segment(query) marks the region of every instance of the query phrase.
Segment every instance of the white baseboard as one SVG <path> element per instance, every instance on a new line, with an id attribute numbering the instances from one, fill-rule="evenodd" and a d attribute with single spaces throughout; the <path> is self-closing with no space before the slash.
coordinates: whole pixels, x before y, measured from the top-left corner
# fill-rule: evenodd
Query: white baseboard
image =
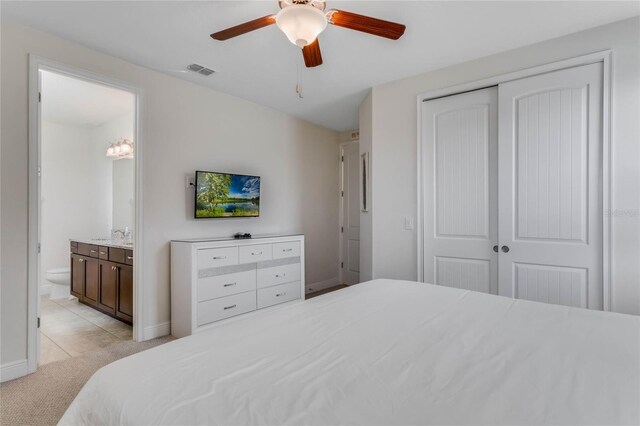
<path id="1" fill-rule="evenodd" d="M 27 359 L 22 359 L 24 360 L 20 360 L 7 363 L 0 366 L 0 382 L 4 382 L 18 378 L 26 375 L 29 373 L 28 368 L 28 363 Z"/>
<path id="2" fill-rule="evenodd" d="M 340 284 L 339 277 L 335 277 L 330 279 L 310 284 L 305 284 L 305 293 L 308 293 L 318 291 L 335 286 Z"/>
<path id="3" fill-rule="evenodd" d="M 157 325 L 145 327 L 143 331 L 143 339 L 144 341 L 164 336 L 169 335 L 171 330 L 171 326 L 170 322 L 165 322 Z"/>

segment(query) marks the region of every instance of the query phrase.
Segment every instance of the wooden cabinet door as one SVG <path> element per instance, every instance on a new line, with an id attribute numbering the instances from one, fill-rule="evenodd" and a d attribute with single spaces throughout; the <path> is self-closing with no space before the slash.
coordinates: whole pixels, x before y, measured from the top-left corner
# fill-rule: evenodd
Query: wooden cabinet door
<path id="1" fill-rule="evenodd" d="M 81 300 L 83 299 L 85 283 L 85 260 L 83 257 L 73 254 L 71 257 L 71 286 L 70 290 L 71 294 L 77 297 Z"/>
<path id="2" fill-rule="evenodd" d="M 118 265 L 118 293 L 117 291 L 118 299 L 116 313 L 116 317 L 128 322 L 132 322 L 133 316 L 133 266 Z"/>
<path id="3" fill-rule="evenodd" d="M 98 293 L 100 277 L 99 270 L 99 262 L 97 259 L 89 258 L 85 258 L 84 261 L 86 273 L 85 273 L 84 296 L 83 301 L 90 304 L 97 304 L 98 298 Z"/>
<path id="4" fill-rule="evenodd" d="M 100 261 L 100 282 L 98 296 L 98 306 L 102 309 L 115 316 L 117 283 L 118 279 L 118 266 L 112 262 Z"/>

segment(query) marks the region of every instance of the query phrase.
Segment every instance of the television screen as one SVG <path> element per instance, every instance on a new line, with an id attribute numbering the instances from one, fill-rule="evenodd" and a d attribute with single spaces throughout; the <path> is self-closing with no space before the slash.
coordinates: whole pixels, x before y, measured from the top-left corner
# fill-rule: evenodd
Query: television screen
<path id="1" fill-rule="evenodd" d="M 260 202 L 260 177 L 222 173 L 200 171 L 196 171 L 195 188 L 195 218 L 258 217 Z"/>

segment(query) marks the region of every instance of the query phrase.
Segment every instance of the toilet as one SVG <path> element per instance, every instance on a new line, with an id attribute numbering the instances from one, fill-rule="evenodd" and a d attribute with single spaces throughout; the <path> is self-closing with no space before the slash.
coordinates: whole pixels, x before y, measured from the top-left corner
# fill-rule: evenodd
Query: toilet
<path id="1" fill-rule="evenodd" d="M 62 267 L 60 268 L 55 268 L 47 270 L 45 274 L 45 278 L 51 285 L 50 299 L 55 299 L 70 298 L 70 267 Z"/>

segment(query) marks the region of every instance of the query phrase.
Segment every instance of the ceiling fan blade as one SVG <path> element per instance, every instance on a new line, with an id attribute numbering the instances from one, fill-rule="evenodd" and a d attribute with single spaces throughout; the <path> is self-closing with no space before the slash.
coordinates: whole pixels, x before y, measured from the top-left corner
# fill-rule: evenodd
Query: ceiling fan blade
<path id="1" fill-rule="evenodd" d="M 306 67 L 315 67 L 321 65 L 323 62 L 318 39 L 317 37 L 316 40 L 303 48 L 302 51 Z"/>
<path id="2" fill-rule="evenodd" d="M 332 10 L 327 13 L 328 22 L 334 25 L 375 35 L 395 40 L 399 39 L 404 33 L 406 28 L 404 25 L 392 22 L 340 10 Z"/>
<path id="3" fill-rule="evenodd" d="M 232 27 L 228 28 L 224 30 L 214 33 L 209 36 L 216 40 L 222 41 L 262 28 L 271 25 L 275 23 L 275 15 L 269 15 Z"/>

